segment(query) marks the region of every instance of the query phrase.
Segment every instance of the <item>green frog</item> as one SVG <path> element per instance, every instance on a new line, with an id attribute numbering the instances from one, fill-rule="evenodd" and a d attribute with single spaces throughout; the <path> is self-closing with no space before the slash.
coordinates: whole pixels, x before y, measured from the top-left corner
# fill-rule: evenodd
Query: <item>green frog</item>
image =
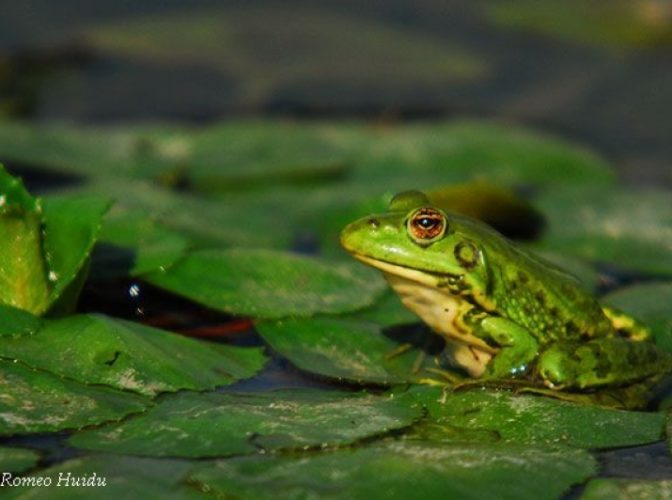
<path id="1" fill-rule="evenodd" d="M 626 385 L 661 375 L 672 369 L 672 356 L 656 347 L 647 327 L 623 313 L 600 305 L 594 296 L 584 288 L 576 278 L 514 243 L 480 221 L 455 213 L 447 213 L 431 204 L 425 194 L 409 190 L 394 197 L 386 213 L 368 216 L 348 225 L 341 234 L 341 245 L 359 260 L 380 270 L 405 305 L 446 340 L 447 357 L 453 365 L 465 370 L 471 377 L 483 379 L 511 379 L 524 377 L 558 390 L 584 390 L 601 387 Z"/>

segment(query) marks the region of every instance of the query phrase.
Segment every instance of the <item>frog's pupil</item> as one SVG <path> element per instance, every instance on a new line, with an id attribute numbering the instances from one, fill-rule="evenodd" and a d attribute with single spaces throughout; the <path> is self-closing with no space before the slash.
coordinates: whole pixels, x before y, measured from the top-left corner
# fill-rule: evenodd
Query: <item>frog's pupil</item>
<path id="1" fill-rule="evenodd" d="M 438 220 L 427 218 L 429 217 L 424 217 L 419 220 L 419 225 L 425 229 L 430 229 L 437 225 Z"/>

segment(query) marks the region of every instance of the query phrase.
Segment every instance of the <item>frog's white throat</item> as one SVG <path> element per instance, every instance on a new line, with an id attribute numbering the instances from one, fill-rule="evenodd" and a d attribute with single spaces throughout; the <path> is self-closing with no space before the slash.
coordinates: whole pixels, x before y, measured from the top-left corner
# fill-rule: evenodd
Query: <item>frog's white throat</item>
<path id="1" fill-rule="evenodd" d="M 438 287 L 440 277 L 420 271 L 373 259 L 360 255 L 354 255 L 357 259 L 382 271 L 386 280 L 399 296 L 404 306 L 414 312 L 433 330 L 453 342 L 449 342 L 453 361 L 464 368 L 473 376 L 480 376 L 494 353 L 493 349 L 482 340 L 467 333 L 458 327 L 461 313 L 471 306 L 461 297 L 453 294 L 444 287 Z"/>

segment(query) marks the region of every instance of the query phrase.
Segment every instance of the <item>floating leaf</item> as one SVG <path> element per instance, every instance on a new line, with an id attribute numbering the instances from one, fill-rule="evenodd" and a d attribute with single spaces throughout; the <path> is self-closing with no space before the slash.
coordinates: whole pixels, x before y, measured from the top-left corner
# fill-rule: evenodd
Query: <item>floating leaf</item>
<path id="1" fill-rule="evenodd" d="M 109 206 L 109 200 L 94 198 L 57 197 L 44 200 L 44 212 L 40 200 L 31 197 L 17 178 L 11 177 L 0 164 L 0 231 L 3 235 L 0 245 L 0 302 L 18 308 L 37 314 L 43 314 L 50 309 L 67 310 L 75 304 L 86 274 L 86 265 L 97 234 L 102 216 Z"/>
<path id="2" fill-rule="evenodd" d="M 598 478 L 590 481 L 587 485 L 581 497 L 582 500 L 647 500 L 668 499 L 672 497 L 672 480 L 634 479 L 606 478 Z"/>
<path id="3" fill-rule="evenodd" d="M 274 321 L 260 321 L 255 323 L 256 329 L 271 347 L 302 370 L 323 376 L 359 383 L 393 384 L 411 382 L 417 382 L 432 377 L 424 368 L 435 366 L 434 354 L 427 352 L 439 339 L 425 328 L 408 324 L 397 332 L 389 331 L 387 336 L 383 326 L 397 317 L 405 319 L 409 317 L 402 311 L 394 311 L 404 307 L 388 299 L 381 305 L 365 312 L 368 317 L 376 318 L 375 309 L 380 316 L 385 311 L 390 312 L 390 317 L 384 319 L 385 323 L 378 323 L 371 320 L 358 319 L 356 314 L 344 317 L 319 316 L 311 319 L 285 319 Z"/>
<path id="4" fill-rule="evenodd" d="M 0 357 L 12 359 L 17 359 L 27 364 L 83 383 L 107 385 L 148 395 L 183 389 L 203 390 L 233 383 L 239 379 L 251 377 L 261 369 L 266 360 L 261 350 L 256 348 L 243 348 L 203 342 L 128 321 L 117 320 L 101 315 L 78 315 L 46 322 L 39 334 L 5 339 L 0 345 Z"/>
<path id="5" fill-rule="evenodd" d="M 547 229 L 540 243 L 542 248 L 556 253 L 574 255 L 594 261 L 611 263 L 619 268 L 667 276 L 672 276 L 672 192 L 661 189 L 605 189 L 594 186 L 549 191 L 537 199 L 535 203 L 547 217 Z"/>
<path id="6" fill-rule="evenodd" d="M 99 238 L 100 242 L 108 246 L 99 247 L 94 255 L 94 265 L 99 273 L 111 276 L 116 271 L 117 275 L 129 275 L 136 276 L 169 267 L 184 254 L 188 246 L 188 240 L 183 237 L 176 231 L 166 228 L 140 211 L 126 211 L 106 218 Z"/>
<path id="7" fill-rule="evenodd" d="M 535 32 L 576 43 L 592 44 L 621 47 L 649 47 L 669 43 L 672 39 L 672 24 L 669 19 L 665 4 L 659 5 L 651 1 L 613 0 L 606 2 L 585 2 L 581 0 L 569 0 L 539 3 L 532 0 L 509 0 L 504 2 L 486 3 L 484 11 L 489 19 L 498 25 Z"/>
<path id="8" fill-rule="evenodd" d="M 5 435 L 46 432 L 82 427 L 120 418 L 129 414 L 143 411 L 150 403 L 147 399 L 131 394 L 107 388 L 86 386 L 75 382 L 60 378 L 45 372 L 33 370 L 20 364 L 2 361 L 0 367 L 0 435 Z"/>
<path id="9" fill-rule="evenodd" d="M 429 189 L 452 182 L 461 182 L 483 178 L 490 182 L 510 186 L 531 184 L 543 186 L 597 184 L 602 185 L 614 183 L 615 175 L 604 161 L 589 151 L 566 142 L 509 125 L 479 121 L 456 121 L 439 124 L 413 124 L 379 131 L 371 137 L 371 145 L 358 160 L 359 167 L 356 172 L 356 181 L 373 185 L 379 190 L 387 189 L 398 191 L 414 188 Z"/>
<path id="10" fill-rule="evenodd" d="M 605 305 L 609 305 L 632 315 L 650 327 L 658 345 L 672 353 L 672 283 L 645 283 L 622 288 L 605 296 L 602 301 Z"/>
<path id="11" fill-rule="evenodd" d="M 243 457 L 219 461 L 196 470 L 190 476 L 190 480 L 207 488 L 223 497 L 266 499 L 277 498 L 334 498 L 367 499 L 376 498 L 403 499 L 414 498 L 437 499 L 447 498 L 476 499 L 490 498 L 505 499 L 533 498 L 538 499 L 557 499 L 573 485 L 583 481 L 596 471 L 596 461 L 584 450 L 548 449 L 516 445 L 480 445 L 458 446 L 427 442 L 412 442 L 396 441 L 361 448 L 290 457 Z"/>
<path id="12" fill-rule="evenodd" d="M 96 499 L 107 500 L 116 500 L 122 498 L 203 499 L 205 494 L 185 480 L 190 469 L 194 466 L 193 462 L 174 460 L 161 460 L 132 457 L 87 456 L 69 460 L 38 471 L 26 478 L 27 482 L 34 478 L 49 478 L 51 482 L 50 486 L 34 487 L 15 487 L 3 490 L 3 498 L 18 499 L 26 499 L 45 496 L 51 500 L 70 500 L 75 499 L 88 500 L 94 495 Z"/>
<path id="13" fill-rule="evenodd" d="M 36 451 L 20 448 L 0 447 L 0 471 L 7 473 L 19 473 L 31 468 L 39 461 L 39 455 Z"/>
<path id="14" fill-rule="evenodd" d="M 42 325 L 41 319 L 23 310 L 9 306 L 0 304 L 0 337 L 8 336 L 15 337 L 36 333 Z"/>
<path id="15" fill-rule="evenodd" d="M 212 250 L 192 252 L 164 272 L 152 273 L 144 278 L 152 284 L 210 307 L 234 314 L 262 318 L 278 318 L 288 316 L 308 316 L 318 312 L 335 313 L 351 311 L 372 304 L 384 289 L 384 284 L 377 274 L 355 263 L 338 264 L 324 260 L 269 250 L 232 249 L 221 251 Z"/>
<path id="16" fill-rule="evenodd" d="M 437 388 L 421 388 L 414 391 L 421 402 L 427 406 L 430 416 L 436 424 L 454 429 L 483 430 L 496 433 L 501 441 L 524 443 L 532 445 L 565 445 L 583 448 L 606 448 L 635 445 L 654 442 L 661 438 L 665 416 L 661 413 L 623 411 L 571 403 L 543 397 L 524 395 L 515 395 L 506 391 L 499 392 L 478 390 L 450 393 Z M 450 440 L 461 440 L 459 431 Z"/>
<path id="17" fill-rule="evenodd" d="M 152 411 L 126 422 L 79 433 L 69 439 L 72 445 L 80 448 L 152 456 L 194 457 L 223 456 L 252 453 L 261 450 L 265 451 L 350 444 L 363 438 L 381 434 L 408 426 L 421 416 L 421 409 L 401 399 L 357 393 L 344 393 L 333 391 L 303 390 L 248 394 L 235 393 L 231 394 L 212 393 L 204 394 L 183 393 L 166 398 Z"/>

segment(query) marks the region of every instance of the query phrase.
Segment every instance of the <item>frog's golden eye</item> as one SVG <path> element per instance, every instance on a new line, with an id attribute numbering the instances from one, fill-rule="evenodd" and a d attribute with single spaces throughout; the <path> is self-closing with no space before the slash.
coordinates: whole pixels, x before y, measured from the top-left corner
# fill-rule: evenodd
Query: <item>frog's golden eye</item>
<path id="1" fill-rule="evenodd" d="M 421 243 L 429 243 L 443 236 L 446 229 L 446 223 L 445 216 L 440 212 L 432 208 L 422 208 L 414 212 L 408 220 L 408 230 L 413 239 Z"/>

